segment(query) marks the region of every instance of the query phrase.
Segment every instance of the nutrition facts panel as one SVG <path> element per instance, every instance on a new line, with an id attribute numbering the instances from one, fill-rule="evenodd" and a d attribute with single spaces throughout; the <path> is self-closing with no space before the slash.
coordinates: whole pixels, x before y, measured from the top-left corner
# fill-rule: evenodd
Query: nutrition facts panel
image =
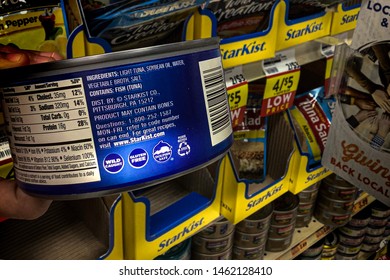
<path id="1" fill-rule="evenodd" d="M 19 180 L 29 183 L 34 183 L 56 185 L 100 181 L 100 175 L 97 166 L 97 159 L 82 80 L 80 77 L 72 79 L 13 87 L 3 88 L 4 101 L 7 105 L 5 114 L 12 132 L 11 145 L 15 154 L 14 161 L 15 167 Z"/>

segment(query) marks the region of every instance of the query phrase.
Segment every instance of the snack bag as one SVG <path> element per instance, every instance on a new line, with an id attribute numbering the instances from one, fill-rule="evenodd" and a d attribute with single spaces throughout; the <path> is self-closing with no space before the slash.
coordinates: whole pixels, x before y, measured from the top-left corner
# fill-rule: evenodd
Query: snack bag
<path id="1" fill-rule="evenodd" d="M 335 6 L 341 3 L 344 3 L 350 6 L 358 4 L 357 2 L 362 2 L 359 0 L 348 0 L 350 1 L 337 0 L 289 0 L 289 4 L 288 19 L 292 20 L 309 16 L 325 12 L 330 8 Z"/>
<path id="2" fill-rule="evenodd" d="M 217 23 L 216 35 L 222 38 L 226 38 L 264 31 L 268 28 L 271 10 L 276 0 L 254 0 L 250 1 L 232 0 L 212 0 L 204 7 L 211 11 L 215 16 Z"/>
<path id="3" fill-rule="evenodd" d="M 111 47 L 112 51 L 116 51 L 150 46 L 181 41 L 184 35 L 185 25 L 186 21 L 196 9 L 206 2 L 205 0 L 192 0 L 180 1 L 170 0 L 160 1 L 156 0 L 144 1 L 135 0 L 121 1 L 106 1 L 102 2 L 83 0 L 79 0 L 84 23 L 89 37 L 92 38 L 100 38 L 107 42 Z"/>
<path id="4" fill-rule="evenodd" d="M 1 1 L 4 3 L 0 7 L 0 44 L 6 45 L 11 44 L 21 49 L 48 52 L 56 52 L 66 59 L 67 32 L 66 19 L 62 1 L 58 0 L 26 0 L 24 1 Z"/>
<path id="5" fill-rule="evenodd" d="M 307 155 L 309 160 L 309 167 L 313 167 L 320 164 L 323 152 L 327 143 L 328 132 L 331 124 L 332 114 L 335 101 L 334 97 L 325 98 L 324 87 L 320 87 L 299 95 L 295 96 L 294 104 L 287 112 L 296 136 L 297 141 L 301 154 Z"/>
<path id="6" fill-rule="evenodd" d="M 231 148 L 232 155 L 235 160 L 235 165 L 239 178 L 242 179 L 260 181 L 264 180 L 266 173 L 266 135 L 267 119 L 260 116 L 260 109 L 252 108 L 247 108 L 245 112 L 244 119 L 240 125 L 234 128 L 234 142 Z"/>

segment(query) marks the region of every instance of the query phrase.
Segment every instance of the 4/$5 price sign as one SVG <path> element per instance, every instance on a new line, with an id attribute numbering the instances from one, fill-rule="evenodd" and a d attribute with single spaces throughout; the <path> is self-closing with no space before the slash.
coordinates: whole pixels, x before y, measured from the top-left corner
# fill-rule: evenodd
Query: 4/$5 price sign
<path id="1" fill-rule="evenodd" d="M 295 58 L 295 53 L 293 49 L 288 50 L 276 53 L 275 57 L 264 61 L 263 64 L 263 69 L 266 75 L 266 83 L 263 98 L 261 113 L 263 117 L 278 113 L 286 110 L 293 105 L 295 94 L 298 86 L 300 75 L 300 67 Z"/>
<path id="2" fill-rule="evenodd" d="M 227 90 L 229 105 L 230 105 L 231 117 L 233 129 L 237 126 L 243 122 L 245 114 L 248 97 L 248 82 L 245 78 L 243 73 L 242 66 L 232 68 L 225 70 L 225 79 Z"/>

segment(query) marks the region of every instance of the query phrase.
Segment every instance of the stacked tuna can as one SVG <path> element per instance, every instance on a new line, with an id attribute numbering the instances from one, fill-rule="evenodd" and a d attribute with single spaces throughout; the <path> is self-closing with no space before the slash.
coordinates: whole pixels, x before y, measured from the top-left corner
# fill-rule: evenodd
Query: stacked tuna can
<path id="1" fill-rule="evenodd" d="M 357 259 L 360 251 L 362 247 L 363 241 L 365 237 L 367 228 L 370 218 L 370 212 L 367 208 L 352 217 L 350 221 L 345 225 L 339 228 L 337 232 L 340 240 L 340 243 L 337 250 L 336 259 L 341 260 L 352 260 Z"/>
<path id="2" fill-rule="evenodd" d="M 240 260 L 247 260 L 251 259 L 255 260 L 259 260 L 263 259 L 265 247 L 265 244 L 267 239 L 270 222 L 273 211 L 273 204 L 271 203 L 265 206 L 256 212 L 237 224 L 235 228 L 234 238 L 233 253 L 233 259 Z"/>
<path id="3" fill-rule="evenodd" d="M 158 260 L 190 260 L 191 258 L 191 239 L 189 238 L 184 241 L 174 246 L 170 249 L 164 254 L 156 257 L 155 259 Z"/>
<path id="4" fill-rule="evenodd" d="M 362 245 L 361 251 L 367 254 L 372 253 L 378 250 L 380 246 L 380 244 L 387 235 L 386 230 L 389 226 L 390 208 L 377 200 L 370 205 L 371 212 L 370 210 L 370 216 L 365 236 Z"/>
<path id="5" fill-rule="evenodd" d="M 301 260 L 319 260 L 321 259 L 324 246 L 325 239 L 323 238 L 322 238 L 303 252 L 297 257 L 294 259 Z"/>
<path id="6" fill-rule="evenodd" d="M 320 222 L 326 225 L 334 227 L 339 227 L 347 224 L 351 217 L 354 204 L 357 194 L 358 189 L 353 185 L 334 174 L 332 174 L 321 181 L 321 182 L 314 212 L 314 217 Z"/>
<path id="7" fill-rule="evenodd" d="M 274 202 L 274 210 L 271 217 L 270 228 L 269 226 L 268 236 L 265 249 L 271 252 L 277 252 L 282 251 L 288 248 L 291 244 L 294 233 L 296 222 L 297 212 L 298 214 L 299 197 L 288 192 L 277 198 Z"/>
<path id="8" fill-rule="evenodd" d="M 222 216 L 220 218 L 198 233 L 192 237 L 191 259 L 198 260 L 228 260 L 232 258 L 232 249 L 234 233 L 234 225 Z"/>
<path id="9" fill-rule="evenodd" d="M 321 260 L 334 260 L 336 255 L 339 243 L 339 239 L 338 235 L 334 232 L 332 232 L 322 239 L 324 239 L 323 247 L 321 255 Z"/>
<path id="10" fill-rule="evenodd" d="M 296 223 L 296 228 L 301 228 L 307 226 L 310 222 L 312 218 L 317 196 L 320 184 L 319 185 L 319 182 L 314 184 L 302 191 L 298 194 L 299 200 L 298 210 L 297 214 Z"/>

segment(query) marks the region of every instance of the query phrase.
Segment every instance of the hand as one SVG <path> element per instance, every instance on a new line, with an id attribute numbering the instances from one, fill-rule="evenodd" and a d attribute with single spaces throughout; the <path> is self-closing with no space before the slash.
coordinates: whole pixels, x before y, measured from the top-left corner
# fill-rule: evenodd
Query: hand
<path id="1" fill-rule="evenodd" d="M 48 209 L 52 201 L 31 196 L 25 193 L 19 188 L 14 180 L 10 180 L 0 179 L 0 216 L 6 218 L 30 220 L 36 219 L 43 215 Z"/>
<path id="2" fill-rule="evenodd" d="M 52 52 L 43 52 L 28 50 L 23 50 L 13 45 L 0 45 L 0 69 L 3 69 L 16 67 L 47 62 L 59 60 L 63 59 L 59 54 Z"/>
<path id="3" fill-rule="evenodd" d="M 378 130 L 377 135 L 384 139 L 390 131 L 390 115 L 386 113 L 384 113 L 379 117 L 378 124 Z"/>
<path id="4" fill-rule="evenodd" d="M 357 99 L 356 97 L 353 104 L 357 106 L 362 110 L 376 110 L 374 109 L 378 106 L 377 105 L 374 101 L 366 99 Z"/>
<path id="5" fill-rule="evenodd" d="M 381 108 L 388 113 L 390 113 L 390 99 L 388 94 L 383 90 L 377 89 L 379 90 L 375 90 L 372 94 L 372 96 L 374 100 L 378 105 Z"/>
<path id="6" fill-rule="evenodd" d="M 356 120 L 360 123 L 365 120 L 371 117 L 375 117 L 378 114 L 377 111 L 373 110 L 360 110 L 355 116 Z"/>

